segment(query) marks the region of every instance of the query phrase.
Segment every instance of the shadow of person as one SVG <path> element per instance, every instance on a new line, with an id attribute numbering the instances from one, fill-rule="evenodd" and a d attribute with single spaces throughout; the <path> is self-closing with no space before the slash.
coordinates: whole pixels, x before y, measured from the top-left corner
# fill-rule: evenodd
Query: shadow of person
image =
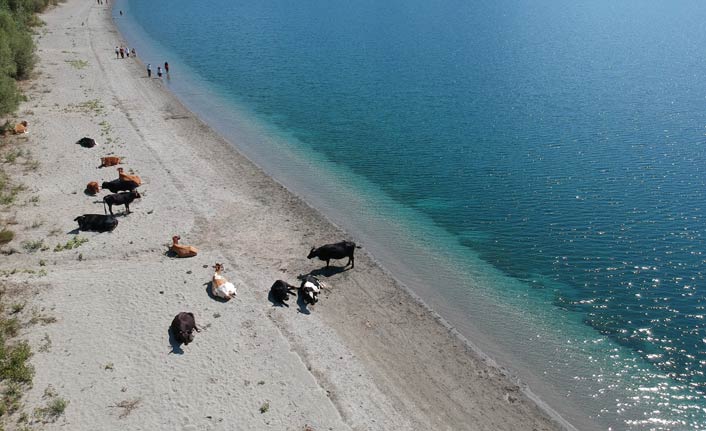
<path id="1" fill-rule="evenodd" d="M 208 281 L 210 282 L 204 283 L 204 286 L 206 286 L 206 291 L 208 296 L 213 300 L 218 302 L 225 303 L 229 302 L 229 301 L 223 298 L 218 296 L 213 293 L 213 285 L 212 281 Z"/>
<path id="2" fill-rule="evenodd" d="M 169 329 L 168 327 L 168 333 L 169 343 L 173 350 L 169 353 L 179 354 L 183 354 L 184 352 L 179 341 L 177 341 L 170 327 Z"/>

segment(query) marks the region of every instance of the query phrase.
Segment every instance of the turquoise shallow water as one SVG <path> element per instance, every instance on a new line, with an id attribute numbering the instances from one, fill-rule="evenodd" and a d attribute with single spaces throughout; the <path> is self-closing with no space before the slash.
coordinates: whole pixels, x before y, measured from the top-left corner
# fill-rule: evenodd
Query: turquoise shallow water
<path id="1" fill-rule="evenodd" d="M 217 0 L 204 2 L 119 0 L 115 7 L 126 12 L 117 24 L 146 63 L 169 62 L 173 73 L 165 84 L 257 163 L 353 234 L 389 269 L 482 349 L 519 373 L 543 399 L 583 429 L 706 429 L 706 332 L 704 328 L 704 258 L 706 86 L 703 81 L 706 6 L 698 2 L 610 1 L 578 2 L 502 0 L 498 2 L 345 1 L 253 2 Z"/>

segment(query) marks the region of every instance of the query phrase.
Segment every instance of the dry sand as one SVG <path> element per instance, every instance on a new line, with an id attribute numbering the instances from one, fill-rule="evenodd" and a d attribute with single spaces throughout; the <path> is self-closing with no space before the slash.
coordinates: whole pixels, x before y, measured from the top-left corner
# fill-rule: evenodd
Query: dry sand
<path id="1" fill-rule="evenodd" d="M 21 252 L 2 258 L 0 269 L 39 268 L 39 260 L 45 260 L 46 277 L 14 274 L 11 280 L 30 280 L 38 293 L 33 304 L 59 320 L 53 324 L 33 327 L 24 334 L 34 346 L 35 383 L 27 397 L 29 407 L 45 405 L 44 391 L 49 385 L 69 403 L 62 418 L 44 428 L 80 430 L 226 430 L 241 429 L 314 430 L 551 430 L 568 426 L 539 408 L 522 387 L 473 351 L 442 322 L 404 290 L 362 250 L 358 250 L 355 269 L 332 274 L 324 279 L 329 285 L 318 304 L 305 310 L 292 299 L 289 307 L 277 307 L 267 300 L 269 287 L 278 278 L 295 284 L 297 275 L 321 268 L 323 262 L 305 259 L 309 246 L 342 240 L 348 236 L 261 171 L 182 106 L 157 79 L 147 79 L 142 63 L 134 59 L 116 60 L 113 48 L 122 41 L 112 22 L 109 8 L 87 0 L 70 0 L 42 16 L 47 25 L 38 30 L 39 77 L 30 85 L 29 99 L 20 110 L 30 122 L 29 144 L 41 166 L 21 179 L 40 200 L 14 209 L 16 218 L 36 228 L 21 230 L 15 242 L 43 239 L 50 249 L 33 253 Z M 117 179 L 116 167 L 98 169 L 100 156 L 122 155 L 124 168 L 143 177 L 142 197 L 112 233 L 79 233 L 89 241 L 75 250 L 53 252 L 53 245 L 72 239 L 77 215 L 103 212 L 101 198 L 83 194 L 87 182 Z M 167 331 L 174 314 L 191 310 L 204 330 L 182 352 L 173 353 Z M 228 304 L 213 300 L 206 291 L 214 262 L 224 262 L 227 276 L 238 288 L 239 296 Z M 166 244 L 178 233 L 184 244 L 199 247 L 200 255 L 186 260 L 166 257 Z M 100 145 L 89 150 L 74 143 L 83 136 L 95 137 Z M 134 400 L 136 407 L 130 411 L 115 405 Z"/>

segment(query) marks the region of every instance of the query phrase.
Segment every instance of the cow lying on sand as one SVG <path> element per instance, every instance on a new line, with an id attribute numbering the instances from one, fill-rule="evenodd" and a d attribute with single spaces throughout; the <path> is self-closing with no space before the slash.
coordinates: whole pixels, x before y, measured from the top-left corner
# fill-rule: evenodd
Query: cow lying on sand
<path id="1" fill-rule="evenodd" d="M 139 176 L 135 175 L 126 174 L 123 168 L 118 168 L 119 179 L 125 181 L 130 181 L 134 183 L 138 186 L 142 185 L 141 184 L 141 179 Z"/>
<path id="2" fill-rule="evenodd" d="M 99 168 L 113 166 L 121 163 L 121 158 L 117 156 L 107 156 L 105 157 L 101 157 L 101 163 L 99 167 Z"/>
<path id="3" fill-rule="evenodd" d="M 276 302 L 288 306 L 287 301 L 290 295 L 296 295 L 296 291 L 297 287 L 289 284 L 282 280 L 277 280 L 271 287 L 270 291 L 272 296 L 272 299 Z"/>
<path id="4" fill-rule="evenodd" d="M 313 247 L 307 257 L 309 259 L 317 257 L 321 260 L 326 261 L 326 267 L 328 267 L 330 259 L 342 259 L 348 256 L 349 260 L 345 266 L 351 265 L 351 269 L 354 268 L 354 252 L 356 248 L 361 248 L 353 242 L 349 241 L 342 241 L 342 242 L 331 244 L 327 244 L 317 248 Z"/>
<path id="5" fill-rule="evenodd" d="M 324 284 L 314 276 L 310 275 L 307 275 L 298 277 L 303 281 L 300 286 L 300 290 L 305 302 L 310 305 L 313 305 L 318 302 L 318 296 L 321 290 L 324 286 Z"/>
<path id="6" fill-rule="evenodd" d="M 103 182 L 101 186 L 104 189 L 108 189 L 113 193 L 117 193 L 121 191 L 129 191 L 134 190 L 139 186 L 133 182 L 129 181 L 125 181 L 118 179 L 107 182 Z"/>
<path id="7" fill-rule="evenodd" d="M 90 214 L 85 214 L 74 219 L 77 223 L 78 221 L 79 229 L 85 231 L 89 231 L 106 232 L 114 230 L 118 224 L 118 220 L 112 215 Z"/>
<path id="8" fill-rule="evenodd" d="M 200 333 L 200 329 L 196 325 L 193 313 L 189 312 L 181 312 L 174 317 L 170 327 L 175 340 L 181 344 L 187 345 L 194 340 L 194 330 Z"/>
<path id="9" fill-rule="evenodd" d="M 231 299 L 237 295 L 237 291 L 234 285 L 228 281 L 221 273 L 224 269 L 223 265 L 219 263 L 216 263 L 213 268 L 214 268 L 214 274 L 212 278 L 212 291 L 213 295 L 224 299 L 227 301 Z"/>
<path id="10" fill-rule="evenodd" d="M 14 128 L 14 133 L 17 134 L 21 134 L 28 133 L 28 123 L 27 121 L 23 121 L 21 122 L 16 124 Z"/>
<path id="11" fill-rule="evenodd" d="M 170 247 L 170 251 L 176 254 L 178 257 L 183 258 L 196 256 L 198 254 L 198 250 L 196 247 L 179 244 L 179 240 L 181 239 L 179 235 L 176 235 L 172 237 L 173 243 Z"/>
<path id="12" fill-rule="evenodd" d="M 96 144 L 95 140 L 87 137 L 84 137 L 77 141 L 77 145 L 78 144 L 85 148 L 92 148 L 96 146 Z M 101 165 L 103 165 L 103 163 L 101 160 Z"/>
<path id="13" fill-rule="evenodd" d="M 124 205 L 126 209 L 126 214 L 130 213 L 129 205 L 134 199 L 141 198 L 141 196 L 137 190 L 133 190 L 128 192 L 123 192 L 115 194 L 106 195 L 103 199 L 104 205 L 104 212 L 106 204 L 111 215 L 113 215 L 112 206 L 115 205 Z"/>
<path id="14" fill-rule="evenodd" d="M 86 193 L 93 195 L 97 194 L 100 190 L 98 183 L 94 181 L 88 183 L 86 189 Z"/>

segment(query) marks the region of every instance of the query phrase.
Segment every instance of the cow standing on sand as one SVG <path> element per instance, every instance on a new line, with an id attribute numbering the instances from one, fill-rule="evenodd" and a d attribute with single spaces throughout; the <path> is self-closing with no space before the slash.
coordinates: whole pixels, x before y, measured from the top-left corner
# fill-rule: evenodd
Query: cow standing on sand
<path id="1" fill-rule="evenodd" d="M 332 259 L 342 259 L 348 256 L 349 260 L 345 266 L 351 265 L 351 269 L 354 268 L 354 249 L 359 248 L 354 242 L 348 241 L 342 241 L 342 242 L 331 244 L 327 244 L 317 248 L 313 246 L 307 257 L 309 259 L 317 257 L 321 260 L 326 261 L 326 267 L 329 267 L 329 261 Z"/>
<path id="2" fill-rule="evenodd" d="M 125 205 L 126 210 L 126 214 L 130 214 L 129 204 L 135 199 L 142 197 L 137 190 L 132 190 L 128 192 L 123 192 L 115 194 L 106 195 L 103 199 L 104 205 L 104 212 L 106 204 L 111 215 L 113 215 L 112 206 L 115 205 Z"/>

